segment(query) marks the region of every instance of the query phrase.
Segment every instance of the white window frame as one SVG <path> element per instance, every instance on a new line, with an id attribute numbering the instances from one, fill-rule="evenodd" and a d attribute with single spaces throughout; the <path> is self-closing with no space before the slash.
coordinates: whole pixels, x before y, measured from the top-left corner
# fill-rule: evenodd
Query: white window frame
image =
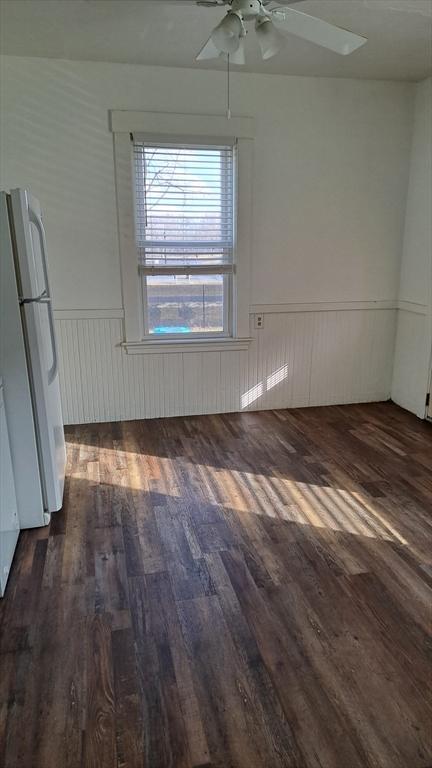
<path id="1" fill-rule="evenodd" d="M 252 118 L 240 117 L 227 118 L 215 115 L 185 115 L 170 113 L 111 111 L 110 116 L 110 126 L 113 134 L 119 242 L 125 334 L 124 347 L 129 354 L 138 354 L 146 352 L 187 351 L 234 349 L 247 349 L 250 342 L 249 314 L 250 308 L 251 244 L 254 124 Z M 235 197 L 237 201 L 235 228 L 235 271 L 232 278 L 231 325 L 232 336 L 204 336 L 181 338 L 146 337 L 144 330 L 144 309 L 135 238 L 133 145 L 131 134 L 145 135 L 147 140 L 192 143 L 222 144 L 226 141 L 236 142 L 236 158 Z"/>

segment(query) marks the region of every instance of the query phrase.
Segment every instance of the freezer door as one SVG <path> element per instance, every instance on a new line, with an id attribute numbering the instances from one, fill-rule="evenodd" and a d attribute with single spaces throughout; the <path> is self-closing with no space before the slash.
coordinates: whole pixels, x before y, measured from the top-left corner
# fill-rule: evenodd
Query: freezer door
<path id="1" fill-rule="evenodd" d="M 12 190 L 11 196 L 16 245 L 16 256 L 22 316 L 32 393 L 34 416 L 36 426 L 42 485 L 46 511 L 52 512 L 61 508 L 62 504 L 66 456 L 59 384 L 57 351 L 49 282 L 45 235 L 39 202 L 25 190 Z"/>

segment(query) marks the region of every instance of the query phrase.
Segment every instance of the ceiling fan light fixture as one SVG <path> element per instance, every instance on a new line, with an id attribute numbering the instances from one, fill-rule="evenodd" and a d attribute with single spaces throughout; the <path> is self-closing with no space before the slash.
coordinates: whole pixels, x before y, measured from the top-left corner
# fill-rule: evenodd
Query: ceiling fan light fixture
<path id="1" fill-rule="evenodd" d="M 256 32 L 263 59 L 268 60 L 277 54 L 282 48 L 285 42 L 285 38 L 280 34 L 269 18 L 258 19 L 256 23 Z"/>
<path id="2" fill-rule="evenodd" d="M 211 39 L 215 46 L 221 53 L 232 54 L 236 52 L 240 44 L 240 39 L 243 34 L 243 25 L 240 17 L 235 11 L 229 11 L 222 21 L 212 32 Z"/>
<path id="3" fill-rule="evenodd" d="M 231 54 L 227 54 L 222 52 L 219 54 L 219 58 L 222 58 L 224 61 L 228 61 L 228 56 L 230 64 L 241 65 L 239 66 L 246 64 L 245 51 L 244 38 L 241 38 L 238 50 Z"/>

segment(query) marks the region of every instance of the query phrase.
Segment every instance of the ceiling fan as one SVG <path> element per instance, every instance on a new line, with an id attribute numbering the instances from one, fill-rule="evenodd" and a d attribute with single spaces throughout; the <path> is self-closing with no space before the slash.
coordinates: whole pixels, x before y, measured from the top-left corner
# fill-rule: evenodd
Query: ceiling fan
<path id="1" fill-rule="evenodd" d="M 210 37 L 196 57 L 200 61 L 222 57 L 231 63 L 239 65 L 245 64 L 245 56 L 244 39 L 247 33 L 246 23 L 255 22 L 255 29 L 263 60 L 269 59 L 278 53 L 286 43 L 287 38 L 280 32 L 282 30 L 342 55 L 348 55 L 366 43 L 366 38 L 289 7 L 303 0 L 225 0 L 181 0 L 179 0 L 182 4 L 193 4 L 210 8 L 227 7 L 227 12 L 225 16 L 214 29 Z M 174 0 L 161 0 L 166 3 Z"/>

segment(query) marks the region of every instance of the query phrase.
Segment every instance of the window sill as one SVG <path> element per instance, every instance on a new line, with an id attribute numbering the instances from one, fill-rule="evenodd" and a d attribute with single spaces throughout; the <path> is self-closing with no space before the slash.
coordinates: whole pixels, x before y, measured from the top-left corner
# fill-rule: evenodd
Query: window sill
<path id="1" fill-rule="evenodd" d="M 180 353 L 195 352 L 236 351 L 243 351 L 248 349 L 252 338 L 233 338 L 225 339 L 221 338 L 209 339 L 201 339 L 174 340 L 172 339 L 154 341 L 124 342 L 121 345 L 127 354 L 133 355 L 140 354 Z"/>

